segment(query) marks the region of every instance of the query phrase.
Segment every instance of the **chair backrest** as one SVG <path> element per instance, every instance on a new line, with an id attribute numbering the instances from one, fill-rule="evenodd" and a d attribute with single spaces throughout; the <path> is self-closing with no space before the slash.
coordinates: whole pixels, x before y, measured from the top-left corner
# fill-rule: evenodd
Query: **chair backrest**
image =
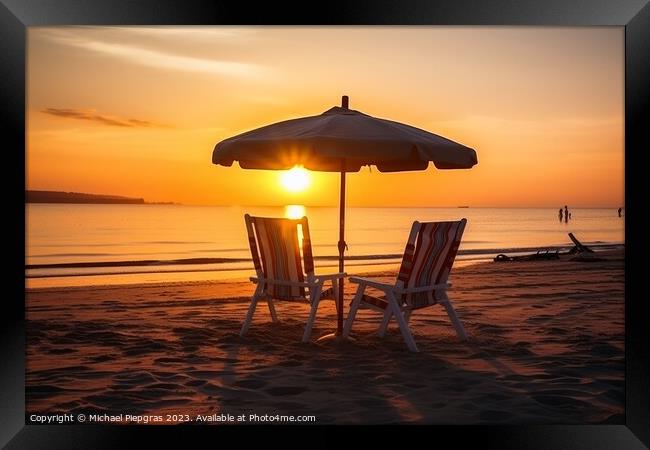
<path id="1" fill-rule="evenodd" d="M 407 288 L 422 287 L 446 283 L 458 250 L 467 220 L 463 219 L 459 221 L 429 222 L 414 222 L 411 230 L 396 283 L 398 288 Z M 438 300 L 435 292 L 404 294 L 401 300 L 414 306 L 422 306 L 434 303 Z"/>
<path id="2" fill-rule="evenodd" d="M 255 217 L 246 214 L 245 219 L 250 247 L 254 265 L 258 277 L 270 280 L 289 282 L 304 282 L 306 277 L 311 278 L 314 274 L 313 258 L 307 218 L 296 219 Z M 275 298 L 288 299 L 305 298 L 305 288 L 300 286 L 293 286 L 274 284 L 270 281 L 266 287 L 265 292 Z M 302 257 L 299 242 L 299 225 L 302 232 Z"/>

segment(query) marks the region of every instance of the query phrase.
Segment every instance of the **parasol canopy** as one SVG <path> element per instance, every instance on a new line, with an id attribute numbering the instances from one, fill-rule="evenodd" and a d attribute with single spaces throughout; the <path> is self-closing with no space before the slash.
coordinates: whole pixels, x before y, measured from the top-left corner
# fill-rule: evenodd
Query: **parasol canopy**
<path id="1" fill-rule="evenodd" d="M 252 130 L 227 139 L 217 144 L 212 155 L 212 163 L 230 167 L 236 160 L 243 169 L 269 169 L 276 170 L 289 169 L 299 164 L 310 170 L 340 172 L 358 172 L 363 165 L 374 165 L 382 172 L 425 170 L 431 161 L 439 169 L 467 169 L 477 164 L 477 153 L 472 149 L 443 137 L 415 127 L 385 119 L 373 117 L 355 110 L 336 106 L 319 115 L 287 120 Z M 346 160 L 342 169 L 341 159 Z"/>

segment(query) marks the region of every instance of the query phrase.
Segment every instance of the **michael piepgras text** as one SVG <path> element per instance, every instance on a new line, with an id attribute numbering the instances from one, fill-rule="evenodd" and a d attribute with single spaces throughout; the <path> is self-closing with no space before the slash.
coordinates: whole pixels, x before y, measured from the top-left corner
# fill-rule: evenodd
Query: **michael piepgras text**
<path id="1" fill-rule="evenodd" d="M 181 423 L 186 422 L 222 424 L 233 423 L 287 423 L 316 422 L 316 417 L 311 415 L 259 414 L 235 414 L 223 413 L 201 414 L 192 415 L 186 414 L 109 414 L 104 413 L 54 414 L 31 414 L 28 422 L 46 424 L 79 423 L 120 423 L 143 424 L 168 423 Z"/>

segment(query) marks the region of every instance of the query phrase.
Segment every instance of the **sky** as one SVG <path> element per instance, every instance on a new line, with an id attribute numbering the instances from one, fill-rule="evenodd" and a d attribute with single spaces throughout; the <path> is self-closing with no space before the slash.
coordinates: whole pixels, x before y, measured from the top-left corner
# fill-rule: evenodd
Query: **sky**
<path id="1" fill-rule="evenodd" d="M 281 173 L 212 165 L 211 156 L 215 144 L 228 137 L 277 121 L 319 114 L 340 103 L 342 94 L 350 96 L 350 108 L 424 129 L 476 149 L 479 163 L 470 170 L 438 170 L 431 165 L 426 171 L 383 174 L 367 167 L 347 177 L 348 206 L 393 206 L 558 207 L 618 207 L 624 204 L 624 36 L 622 27 L 555 28 L 551 27 L 217 27 L 32 27 L 28 28 L 26 188 L 120 195 L 199 205 L 287 205 L 335 206 L 338 201 L 338 174 L 310 172 L 306 189 L 288 190 Z"/>

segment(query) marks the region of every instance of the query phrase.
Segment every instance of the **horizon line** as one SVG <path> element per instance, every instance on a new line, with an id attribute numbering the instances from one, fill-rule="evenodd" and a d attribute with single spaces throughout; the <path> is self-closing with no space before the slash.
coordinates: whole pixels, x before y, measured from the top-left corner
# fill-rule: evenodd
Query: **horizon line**
<path id="1" fill-rule="evenodd" d="M 135 206 L 178 206 L 201 207 L 213 207 L 232 208 L 237 207 L 242 208 L 246 207 L 261 208 L 283 208 L 289 206 L 301 206 L 307 208 L 338 208 L 338 205 L 313 205 L 294 203 L 263 205 L 257 204 L 200 204 L 165 201 L 145 201 L 144 203 L 132 205 Z M 398 206 L 392 205 L 346 205 L 347 208 L 363 208 L 402 209 L 508 209 L 559 209 L 554 206 L 535 206 L 531 205 L 525 206 L 518 205 L 510 206 L 451 206 L 416 205 L 406 206 L 402 205 Z M 568 209 L 618 209 L 619 207 L 625 210 L 625 206 L 572 206 Z M 89 204 L 108 205 L 112 206 L 119 205 L 130 205 L 132 204 L 90 203 L 61 203 L 27 202 L 26 200 L 25 204 L 65 204 L 69 205 L 80 204 Z"/>

